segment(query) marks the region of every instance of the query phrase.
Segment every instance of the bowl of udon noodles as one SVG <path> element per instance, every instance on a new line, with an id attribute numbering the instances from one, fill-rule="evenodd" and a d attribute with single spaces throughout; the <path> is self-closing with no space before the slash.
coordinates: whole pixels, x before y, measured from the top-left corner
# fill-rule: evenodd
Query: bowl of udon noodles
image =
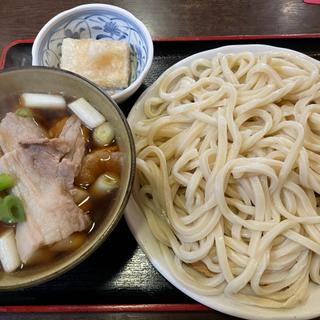
<path id="1" fill-rule="evenodd" d="M 126 219 L 136 239 L 160 273 L 176 287 L 202 304 L 228 314 L 247 319 L 308 319 L 320 315 L 320 165 L 320 62 L 297 51 L 263 45 L 240 45 L 223 47 L 199 53 L 185 59 L 170 68 L 145 92 L 132 109 L 128 118 L 135 140 L 137 156 L 136 177 L 131 197 L 126 208 Z"/>
<path id="2" fill-rule="evenodd" d="M 41 67 L 8 70 L 0 73 L 0 260 L 1 265 L 0 278 L 0 290 L 12 289 L 35 285 L 54 278 L 78 264 L 91 254 L 109 235 L 119 220 L 130 193 L 135 167 L 135 154 L 134 145 L 130 129 L 122 112 L 112 99 L 89 81 L 72 73 L 56 69 Z"/>

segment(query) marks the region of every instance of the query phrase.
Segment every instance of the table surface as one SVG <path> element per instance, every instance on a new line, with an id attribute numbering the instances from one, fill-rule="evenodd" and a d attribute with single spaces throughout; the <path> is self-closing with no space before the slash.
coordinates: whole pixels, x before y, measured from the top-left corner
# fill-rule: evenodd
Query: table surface
<path id="1" fill-rule="evenodd" d="M 291 34 L 307 34 L 320 32 L 319 18 L 320 14 L 320 5 L 311 5 L 303 3 L 303 0 L 188 0 L 146 0 L 111 0 L 106 3 L 117 5 L 130 11 L 144 22 L 150 31 L 153 39 L 177 37 L 182 37 L 222 35 L 250 35 Z M 0 50 L 9 42 L 14 39 L 34 37 L 42 26 L 52 17 L 62 11 L 89 1 L 77 0 L 28 0 L 0 0 Z M 107 2 L 105 1 L 92 1 L 96 2 Z"/>
<path id="2" fill-rule="evenodd" d="M 302 0 L 212 0 L 189 0 L 185 1 L 159 0 L 112 0 L 107 3 L 120 6 L 130 11 L 144 22 L 151 33 L 154 40 L 170 38 L 246 35 L 278 35 L 315 34 L 320 33 L 319 19 L 320 15 L 320 5 L 305 5 Z M 0 52 L 11 40 L 35 37 L 40 28 L 52 17 L 57 13 L 89 1 L 75 0 L 57 0 L 53 1 L 43 0 L 0 0 Z M 164 314 L 160 315 L 156 314 L 148 315 L 148 319 L 185 319 L 189 318 L 206 319 L 212 318 L 217 319 L 229 319 L 233 318 L 213 312 L 199 314 L 188 314 L 181 313 L 172 315 Z M 64 319 L 120 319 L 120 315 L 89 315 L 83 315 L 70 314 L 62 316 Z M 41 315 L 22 316 L 25 319 L 50 319 L 47 316 Z M 0 315 L 4 319 L 20 319 L 22 315 Z M 130 318 L 143 318 L 138 314 L 126 315 Z M 60 319 L 61 315 L 50 315 L 51 319 Z M 102 3 L 107 1 L 92 1 Z M 185 302 L 191 302 L 187 297 Z"/>

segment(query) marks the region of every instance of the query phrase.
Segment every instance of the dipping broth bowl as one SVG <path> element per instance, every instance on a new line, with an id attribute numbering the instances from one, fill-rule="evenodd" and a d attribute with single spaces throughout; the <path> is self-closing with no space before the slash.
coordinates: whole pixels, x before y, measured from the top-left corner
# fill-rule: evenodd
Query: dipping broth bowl
<path id="1" fill-rule="evenodd" d="M 40 67 L 31 67 L 23 69 L 16 69 L 5 71 L 0 73 L 0 100 L 14 95 L 18 95 L 25 92 L 44 93 L 62 93 L 66 96 L 84 98 L 102 114 L 110 122 L 114 129 L 116 141 L 123 156 L 121 170 L 120 185 L 112 204 L 106 204 L 105 210 L 106 214 L 102 216 L 88 235 L 86 240 L 79 248 L 72 252 L 45 265 L 37 265 L 10 273 L 0 272 L 0 290 L 11 289 L 32 286 L 49 280 L 60 275 L 78 264 L 91 254 L 110 234 L 119 221 L 130 194 L 134 176 L 135 168 L 135 150 L 133 138 L 125 117 L 115 102 L 106 94 L 90 82 L 85 79 L 70 72 L 55 69 Z"/>

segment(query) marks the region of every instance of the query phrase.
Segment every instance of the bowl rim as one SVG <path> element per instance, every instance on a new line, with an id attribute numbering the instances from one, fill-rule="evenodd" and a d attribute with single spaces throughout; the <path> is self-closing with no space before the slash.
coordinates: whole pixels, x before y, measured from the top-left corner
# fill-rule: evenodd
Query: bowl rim
<path id="1" fill-rule="evenodd" d="M 1 279 L 0 282 L 0 291 L 7 291 L 15 289 L 26 288 L 32 287 L 49 281 L 61 275 L 77 266 L 97 250 L 112 232 L 123 215 L 127 203 L 130 197 L 134 181 L 136 164 L 136 155 L 134 139 L 131 129 L 124 114 L 113 98 L 102 90 L 91 81 L 75 73 L 65 70 L 57 68 L 41 66 L 28 66 L 26 67 L 17 67 L 7 68 L 3 70 L 0 70 L 0 75 L 22 71 L 30 71 L 34 70 L 51 71 L 59 73 L 64 73 L 83 82 L 90 87 L 90 90 L 95 90 L 105 98 L 107 99 L 112 106 L 124 125 L 125 131 L 129 141 L 129 148 L 131 157 L 128 160 L 129 167 L 128 180 L 121 202 L 119 202 L 119 209 L 117 214 L 115 214 L 108 224 L 88 247 L 88 248 L 72 260 L 69 262 L 64 262 L 61 266 L 54 269 L 52 273 L 42 275 L 41 277 L 37 277 L 29 281 L 28 280 L 19 282 L 13 285 L 1 286 Z"/>
<path id="2" fill-rule="evenodd" d="M 111 95 L 112 99 L 118 99 L 122 102 L 121 98 L 125 99 L 135 92 L 141 84 L 143 80 L 147 74 L 151 66 L 153 60 L 154 52 L 153 42 L 150 33 L 143 22 L 136 17 L 130 12 L 120 7 L 112 5 L 100 3 L 93 3 L 89 4 L 83 4 L 66 10 L 61 12 L 54 16 L 41 28 L 36 37 L 33 44 L 32 49 L 32 66 L 40 66 L 39 61 L 39 53 L 40 45 L 41 41 L 56 22 L 69 15 L 73 13 L 77 12 L 81 13 L 88 9 L 94 9 L 101 10 L 110 9 L 123 15 L 134 21 L 143 32 L 146 40 L 146 44 L 148 48 L 148 54 L 146 63 L 142 71 L 138 77 L 126 88 L 117 93 Z"/>

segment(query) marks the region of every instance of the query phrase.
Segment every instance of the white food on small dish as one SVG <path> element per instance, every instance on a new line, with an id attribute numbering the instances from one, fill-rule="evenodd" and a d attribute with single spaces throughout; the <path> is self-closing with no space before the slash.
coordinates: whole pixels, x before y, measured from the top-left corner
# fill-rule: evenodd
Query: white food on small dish
<path id="1" fill-rule="evenodd" d="M 61 49 L 62 53 L 60 66 L 61 68 L 78 74 L 90 80 L 102 88 L 115 89 L 125 88 L 129 85 L 130 67 L 130 52 L 129 45 L 126 41 L 108 40 L 80 39 L 75 39 L 67 38 L 63 40 Z"/>
<path id="2" fill-rule="evenodd" d="M 315 193 L 318 193 L 317 167 L 313 157 L 318 158 L 316 138 L 318 93 L 319 89 L 319 64 L 312 59 L 293 51 L 265 46 L 233 46 L 205 52 L 189 58 L 168 70 L 143 96 L 133 109 L 128 119 L 135 133 L 138 156 L 138 178 L 134 190 L 136 201 L 148 220 L 149 231 L 146 226 L 141 227 L 141 221 L 146 222 L 140 214 L 133 198 L 126 209 L 126 218 L 138 241 L 146 249 L 151 260 L 160 271 L 179 288 L 199 301 L 224 312 L 254 319 L 258 307 L 232 307 L 228 302 L 232 297 L 238 302 L 272 308 L 293 307 L 307 298 L 309 290 L 315 288 L 308 285 L 310 272 L 312 281 L 317 282 L 317 264 L 319 249 L 317 233 L 318 215 Z M 269 309 L 260 318 L 290 319 L 297 315 L 296 308 L 285 312 Z M 189 267 L 200 260 L 210 275 Z M 148 245 L 150 228 L 158 241 Z M 305 319 L 307 310 L 300 306 L 300 317 Z M 300 208 L 308 203 L 308 215 Z M 261 54 L 271 50 L 270 54 Z"/>

